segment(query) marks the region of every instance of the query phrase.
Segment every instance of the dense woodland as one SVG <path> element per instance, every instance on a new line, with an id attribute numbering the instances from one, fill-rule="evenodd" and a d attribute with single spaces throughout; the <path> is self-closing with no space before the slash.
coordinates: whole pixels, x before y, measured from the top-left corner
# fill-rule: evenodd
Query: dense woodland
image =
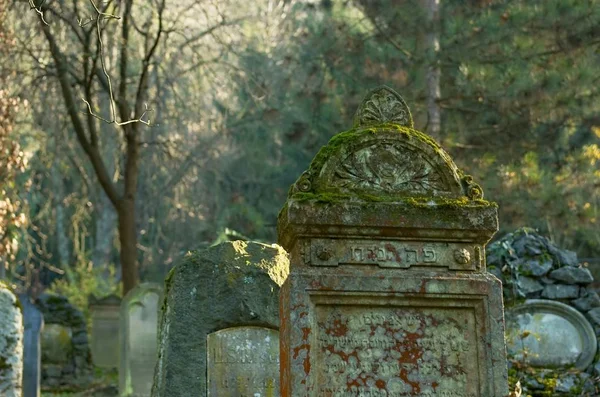
<path id="1" fill-rule="evenodd" d="M 524 225 L 535 227 L 558 245 L 577 251 L 581 258 L 600 257 L 600 0 L 255 0 L 145 0 L 0 0 L 0 257 L 3 276 L 36 292 L 52 284 L 56 290 L 105 293 L 120 286 L 127 291 L 140 280 L 160 280 L 185 252 L 234 235 L 271 243 L 276 240 L 276 218 L 290 187 L 316 153 L 335 133 L 351 128 L 354 111 L 368 90 L 385 83 L 401 93 L 411 108 L 416 126 L 436 138 L 460 166 L 483 186 L 486 198 L 499 203 L 501 229 L 498 236 Z"/>

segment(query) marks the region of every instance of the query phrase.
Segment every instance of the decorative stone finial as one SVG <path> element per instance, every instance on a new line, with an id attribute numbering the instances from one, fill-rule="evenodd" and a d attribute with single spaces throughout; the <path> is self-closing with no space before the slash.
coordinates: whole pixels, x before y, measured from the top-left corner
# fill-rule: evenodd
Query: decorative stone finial
<path id="1" fill-rule="evenodd" d="M 409 109 L 406 103 L 400 95 L 392 89 L 386 86 L 380 86 L 369 93 L 362 102 L 357 111 L 354 118 L 354 128 L 358 127 L 372 125 L 388 123 L 394 123 L 406 127 L 413 128 L 413 120 Z"/>

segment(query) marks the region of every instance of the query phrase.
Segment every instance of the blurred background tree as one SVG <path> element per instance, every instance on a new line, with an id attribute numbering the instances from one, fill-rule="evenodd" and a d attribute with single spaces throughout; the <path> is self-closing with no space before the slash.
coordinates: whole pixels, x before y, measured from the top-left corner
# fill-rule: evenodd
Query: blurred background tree
<path id="1" fill-rule="evenodd" d="M 596 0 L 296 0 L 139 2 L 108 0 L 96 3 L 100 9 L 121 19 L 103 18 L 97 26 L 90 1 L 37 3 L 49 25 L 44 25 L 25 2 L 16 2 L 4 21 L 14 34 L 15 45 L 8 49 L 11 63 L 2 63 L 2 73 L 11 76 L 5 87 L 7 94 L 30 104 L 20 108 L 12 136 L 30 160 L 25 170 L 32 183 L 27 195 L 29 222 L 10 267 L 13 276 L 25 277 L 27 269 L 40 269 L 40 283 L 47 285 L 58 277 L 75 282 L 86 275 L 80 267 L 112 279 L 110 268 L 116 266 L 116 280 L 123 279 L 122 239 L 118 235 L 119 211 L 96 177 L 98 171 L 77 138 L 72 115 L 81 118 L 88 141 L 96 130 L 97 154 L 104 166 L 106 179 L 122 196 L 132 147 L 137 150 L 138 173 L 133 188 L 135 242 L 133 249 L 142 279 L 160 280 L 185 251 L 210 244 L 230 228 L 252 239 L 275 242 L 276 217 L 290 186 L 323 144 L 334 134 L 350 127 L 353 113 L 367 91 L 383 83 L 399 91 L 412 109 L 416 127 L 435 136 L 461 167 L 476 177 L 490 199 L 500 203 L 500 234 L 526 224 L 552 237 L 557 244 L 577 251 L 581 257 L 600 257 L 599 209 L 600 203 L 600 69 L 600 2 Z M 127 138 L 127 128 L 93 118 L 81 97 L 91 102 L 93 113 L 110 117 L 110 96 L 100 62 L 102 56 L 115 88 L 116 104 L 129 103 L 118 120 L 136 119 L 149 106 L 152 125 L 135 124 L 135 146 Z M 66 63 L 66 75 L 74 100 L 65 101 L 57 64 L 44 32 L 50 30 Z M 96 27 L 105 41 L 101 52 Z M 144 61 L 155 42 L 151 58 Z M 139 87 L 145 92 L 137 102 Z"/>

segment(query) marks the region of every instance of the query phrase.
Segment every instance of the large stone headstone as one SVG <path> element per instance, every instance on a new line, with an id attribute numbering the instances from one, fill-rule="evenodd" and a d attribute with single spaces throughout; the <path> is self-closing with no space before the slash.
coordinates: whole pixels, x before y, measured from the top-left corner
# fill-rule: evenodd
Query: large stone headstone
<path id="1" fill-rule="evenodd" d="M 121 299 L 115 295 L 111 295 L 101 299 L 97 299 L 90 297 L 89 309 L 92 321 L 91 330 L 91 344 L 92 360 L 95 366 L 102 368 L 117 368 L 119 364 L 119 344 L 117 343 L 119 331 L 119 318 Z"/>
<path id="2" fill-rule="evenodd" d="M 21 309 L 18 300 L 12 291 L 0 280 L 0 396 L 7 397 L 21 397 L 22 393 L 23 351 L 23 321 Z"/>
<path id="3" fill-rule="evenodd" d="M 119 376 L 119 392 L 121 397 L 149 397 L 152 386 L 154 369 L 157 357 L 157 338 L 159 305 L 162 300 L 162 286 L 150 283 L 142 283 L 132 290 L 123 298 L 120 311 L 120 328 L 119 337 L 120 353 Z"/>
<path id="4" fill-rule="evenodd" d="M 559 367 L 568 368 L 575 367 L 585 370 L 594 360 L 597 349 L 597 342 L 593 327 L 582 314 L 575 309 L 567 305 L 556 301 L 533 299 L 512 308 L 506 314 L 508 354 L 516 360 L 528 365 L 545 368 L 554 368 Z"/>
<path id="5" fill-rule="evenodd" d="M 253 242 L 236 241 L 223 243 L 207 249 L 190 253 L 174 268 L 165 281 L 165 296 L 159 340 L 159 360 L 156 367 L 152 397 L 227 396 L 279 396 L 278 365 L 278 333 L 279 321 L 278 310 L 279 288 L 288 273 L 289 265 L 286 252 L 278 245 L 267 245 Z"/>
<path id="6" fill-rule="evenodd" d="M 415 396 L 500 397 L 508 394 L 501 283 L 485 271 L 485 244 L 498 229 L 496 204 L 482 200 L 483 192 L 470 176 L 463 175 L 439 145 L 423 133 L 414 130 L 409 109 L 399 95 L 385 86 L 372 92 L 357 111 L 354 129 L 337 135 L 316 155 L 309 168 L 293 186 L 278 221 L 279 242 L 290 254 L 290 274 L 281 291 L 281 396 Z"/>
<path id="7" fill-rule="evenodd" d="M 23 376 L 23 397 L 40 397 L 41 368 L 41 344 L 40 335 L 44 325 L 43 315 L 31 301 L 28 295 L 22 293 L 19 297 L 23 309 L 24 331 Z"/>

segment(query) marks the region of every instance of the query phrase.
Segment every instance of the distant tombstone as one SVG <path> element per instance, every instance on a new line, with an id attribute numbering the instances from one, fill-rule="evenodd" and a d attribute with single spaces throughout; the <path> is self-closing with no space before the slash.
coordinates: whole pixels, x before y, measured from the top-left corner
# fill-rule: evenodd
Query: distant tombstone
<path id="1" fill-rule="evenodd" d="M 152 393 L 153 397 L 217 396 L 221 397 L 238 396 L 262 397 L 279 396 L 279 331 L 278 299 L 280 287 L 288 273 L 289 265 L 286 252 L 278 245 L 267 245 L 254 242 L 235 241 L 222 243 L 204 250 L 191 252 L 173 269 L 165 281 L 165 300 L 163 308 L 159 339 L 159 356 Z"/>
<path id="2" fill-rule="evenodd" d="M 23 308 L 24 328 L 24 357 L 23 380 L 23 397 L 40 397 L 41 368 L 41 334 L 44 324 L 43 315 L 31 301 L 29 295 L 23 294 L 19 297 Z"/>
<path id="3" fill-rule="evenodd" d="M 576 367 L 584 371 L 593 361 L 597 351 L 597 340 L 592 326 L 580 312 L 565 304 L 554 301 L 533 299 L 512 308 L 506 312 L 507 340 L 508 354 L 515 360 L 534 367 L 553 368 L 561 367 L 565 368 Z"/>
<path id="4" fill-rule="evenodd" d="M 123 299 L 120 310 L 120 326 L 119 339 L 120 351 L 119 376 L 119 391 L 121 397 L 146 397 L 150 395 L 152 386 L 154 369 L 157 357 L 157 339 L 158 311 L 159 305 L 162 301 L 162 287 L 156 284 L 144 283 L 139 285 L 128 293 Z"/>
<path id="5" fill-rule="evenodd" d="M 208 354 L 207 367 L 208 396 L 218 397 L 259 396 L 273 397 L 280 395 L 279 390 L 279 331 L 261 327 L 233 327 L 211 333 L 207 337 Z"/>
<path id="6" fill-rule="evenodd" d="M 91 344 L 92 360 L 95 366 L 102 368 L 118 368 L 119 362 L 119 345 L 118 341 L 119 327 L 119 315 L 121 302 L 120 298 L 114 295 L 109 296 L 101 299 L 97 299 L 90 297 L 89 309 L 92 321 L 91 328 Z"/>
<path id="7" fill-rule="evenodd" d="M 11 290 L 0 280 L 0 396 L 5 397 L 21 397 L 22 393 L 23 351 L 23 321 L 21 309 L 18 300 Z"/>
<path id="8" fill-rule="evenodd" d="M 370 93 L 356 112 L 354 129 L 336 135 L 323 147 L 293 186 L 278 219 L 278 241 L 290 254 L 290 274 L 281 290 L 281 397 L 344 397 L 348 396 L 429 397 L 499 397 L 508 395 L 508 388 L 501 283 L 485 271 L 485 245 L 498 229 L 496 205 L 483 200 L 483 191 L 470 177 L 461 173 L 448 155 L 433 139 L 414 129 L 409 109 L 403 99 L 391 89 L 382 86 Z"/>

